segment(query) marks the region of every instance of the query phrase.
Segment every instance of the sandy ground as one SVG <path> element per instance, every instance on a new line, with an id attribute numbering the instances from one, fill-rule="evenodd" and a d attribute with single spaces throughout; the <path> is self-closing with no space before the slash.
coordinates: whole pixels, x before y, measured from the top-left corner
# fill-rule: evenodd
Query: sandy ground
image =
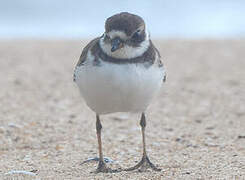
<path id="1" fill-rule="evenodd" d="M 97 144 L 95 128 L 95 116 L 80 97 L 78 89 L 72 81 L 73 69 L 80 55 L 82 47 L 89 41 L 70 41 L 5 41 L 1 40 L 0 46 L 0 179 L 158 179 L 245 179 L 245 40 L 199 40 L 194 41 L 182 40 L 168 40 L 156 42 L 162 54 L 168 73 L 167 83 L 163 87 L 161 92 L 148 109 L 147 116 L 148 120 L 146 132 L 148 152 L 151 160 L 164 170 L 160 172 L 123 172 L 111 174 L 97 174 L 93 173 L 97 166 L 96 161 L 81 165 L 81 162 L 91 157 L 97 156 Z M 104 155 L 114 160 L 109 166 L 113 168 L 122 168 L 133 166 L 141 157 L 141 136 L 139 122 L 139 115 L 127 114 L 114 114 L 109 116 L 102 116 L 103 131 L 102 136 Z M 6 174 L 12 170 L 23 170 L 34 173 L 36 175 Z"/>

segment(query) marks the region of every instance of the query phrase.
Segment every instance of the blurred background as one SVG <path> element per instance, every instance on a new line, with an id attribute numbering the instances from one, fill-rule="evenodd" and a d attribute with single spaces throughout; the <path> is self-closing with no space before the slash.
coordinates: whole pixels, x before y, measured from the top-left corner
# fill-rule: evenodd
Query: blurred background
<path id="1" fill-rule="evenodd" d="M 164 179 L 190 179 L 245 179 L 245 43 L 245 0 L 123 0 L 119 1 L 113 0 L 102 1 L 88 0 L 0 0 L 0 179 L 30 179 L 23 172 L 31 173 L 38 179 Z M 162 88 L 160 93 L 149 107 L 147 114 L 147 146 L 151 161 L 164 170 L 160 174 L 150 171 L 146 173 L 136 173 L 95 174 L 90 172 L 96 169 L 97 163 L 80 164 L 86 159 L 97 156 L 97 142 L 95 128 L 95 114 L 88 107 L 80 95 L 77 87 L 73 80 L 73 71 L 83 49 L 92 38 L 99 36 L 104 32 L 104 23 L 107 18 L 120 11 L 126 11 L 140 15 L 144 18 L 156 46 L 160 52 L 167 71 L 167 79 Z M 130 167 L 141 158 L 141 136 L 138 115 L 113 114 L 102 117 L 103 131 L 103 153 L 116 162 L 108 164 L 113 169 Z"/>
<path id="2" fill-rule="evenodd" d="M 97 36 L 103 33 L 104 23 L 107 17 L 119 12 L 126 11 L 137 14 L 143 17 L 147 23 L 152 36 L 158 36 L 166 38 L 237 38 L 245 36 L 245 25 L 244 21 L 245 15 L 245 1 L 241 0 L 187 0 L 183 1 L 179 0 L 161 0 L 143 1 L 139 0 L 131 1 L 130 0 L 118 1 L 112 0 L 102 1 L 88 0 L 90 1 L 74 0 L 70 1 L 64 0 L 44 0 L 40 1 L 26 0 L 8 0 L 10 1 L 0 0 L 0 38 L 80 38 Z"/>

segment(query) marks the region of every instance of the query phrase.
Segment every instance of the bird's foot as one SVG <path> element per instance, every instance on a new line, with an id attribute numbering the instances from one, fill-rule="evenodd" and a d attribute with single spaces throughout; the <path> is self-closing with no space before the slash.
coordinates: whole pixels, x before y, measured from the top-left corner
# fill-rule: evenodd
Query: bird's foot
<path id="1" fill-rule="evenodd" d="M 102 173 L 100 172 L 105 173 L 114 173 L 119 172 L 122 170 L 120 169 L 112 169 L 107 167 L 105 162 L 103 161 L 99 161 L 98 167 L 97 168 L 95 172 L 96 173 Z"/>
<path id="2" fill-rule="evenodd" d="M 87 163 L 94 161 L 98 161 L 101 160 L 97 157 L 93 157 L 95 158 L 90 158 L 82 162 L 81 165 Z M 115 161 L 107 157 L 104 157 L 104 162 L 107 163 L 112 163 Z"/>
<path id="3" fill-rule="evenodd" d="M 98 167 L 97 168 L 95 172 L 96 173 L 101 173 L 99 172 L 107 173 L 111 171 L 111 169 L 107 167 L 104 161 L 99 161 Z"/>
<path id="4" fill-rule="evenodd" d="M 120 168 L 118 169 L 113 170 L 113 169 L 107 167 L 106 164 L 107 163 L 112 163 L 115 161 L 107 157 L 102 158 L 104 159 L 103 160 L 102 162 L 98 157 L 93 157 L 95 158 L 90 158 L 82 162 L 81 165 L 87 163 L 94 161 L 98 161 L 99 163 L 97 168 L 95 172 L 94 170 L 94 173 L 101 173 L 99 172 L 108 173 L 113 173 L 123 171 Z"/>
<path id="5" fill-rule="evenodd" d="M 146 154 L 145 156 L 143 156 L 140 162 L 134 166 L 123 170 L 126 171 L 132 171 L 138 169 L 139 169 L 140 172 L 144 172 L 146 169 L 150 168 L 155 171 L 160 171 L 162 170 L 158 168 L 152 163 L 151 162 Z"/>

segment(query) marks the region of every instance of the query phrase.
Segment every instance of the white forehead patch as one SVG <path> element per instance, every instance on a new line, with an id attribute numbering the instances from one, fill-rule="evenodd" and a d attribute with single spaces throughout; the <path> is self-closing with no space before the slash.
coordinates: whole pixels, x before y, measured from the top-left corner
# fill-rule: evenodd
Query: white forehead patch
<path id="1" fill-rule="evenodd" d="M 116 37 L 120 37 L 122 40 L 126 40 L 128 38 L 126 34 L 124 33 L 126 32 L 121 31 L 113 30 L 107 33 L 107 35 L 112 39 Z"/>

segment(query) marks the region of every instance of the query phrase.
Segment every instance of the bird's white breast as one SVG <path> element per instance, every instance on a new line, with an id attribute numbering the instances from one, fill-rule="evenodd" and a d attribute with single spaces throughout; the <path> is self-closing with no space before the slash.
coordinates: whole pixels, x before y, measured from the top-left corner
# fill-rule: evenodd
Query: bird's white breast
<path id="1" fill-rule="evenodd" d="M 99 66 L 95 66 L 89 61 L 83 65 L 76 68 L 75 70 L 76 82 L 79 88 L 81 93 L 85 100 L 88 106 L 94 111 L 99 114 L 104 114 L 116 112 L 141 112 L 145 111 L 150 102 L 154 96 L 159 90 L 161 86 L 163 77 L 163 69 L 157 66 L 153 66 L 146 68 L 142 63 L 134 64 L 116 64 L 108 62 L 102 61 Z M 90 52 L 87 56 L 91 56 Z"/>

